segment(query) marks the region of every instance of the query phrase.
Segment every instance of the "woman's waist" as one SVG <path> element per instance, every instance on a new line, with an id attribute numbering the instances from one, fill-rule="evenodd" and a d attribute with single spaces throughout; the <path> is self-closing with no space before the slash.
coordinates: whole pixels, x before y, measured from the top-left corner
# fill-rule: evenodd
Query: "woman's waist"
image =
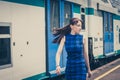
<path id="1" fill-rule="evenodd" d="M 74 56 L 76 55 L 69 55 L 71 56 L 67 56 L 67 60 L 74 61 L 84 61 L 84 57 L 80 55 Z"/>
<path id="2" fill-rule="evenodd" d="M 67 52 L 67 57 L 74 58 L 83 58 L 83 54 L 80 52 Z"/>
<path id="3" fill-rule="evenodd" d="M 83 59 L 67 59 L 67 63 L 73 63 L 71 64 L 76 63 L 85 63 L 85 60 Z"/>

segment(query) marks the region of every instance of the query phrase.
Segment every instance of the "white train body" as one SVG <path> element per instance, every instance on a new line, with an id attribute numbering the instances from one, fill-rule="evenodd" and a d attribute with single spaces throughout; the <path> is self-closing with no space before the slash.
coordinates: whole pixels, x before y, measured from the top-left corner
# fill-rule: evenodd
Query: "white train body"
<path id="1" fill-rule="evenodd" d="M 10 46 L 11 50 L 11 67 L 10 65 L 6 65 L 0 66 L 0 80 L 22 80 L 20 79 L 25 78 L 28 76 L 32 76 L 40 73 L 45 72 L 45 9 L 42 7 L 31 6 L 22 4 L 18 4 L 4 1 L 0 1 L 0 26 L 9 26 L 10 30 L 10 34 L 0 34 L 0 38 L 10 38 L 11 42 Z"/>

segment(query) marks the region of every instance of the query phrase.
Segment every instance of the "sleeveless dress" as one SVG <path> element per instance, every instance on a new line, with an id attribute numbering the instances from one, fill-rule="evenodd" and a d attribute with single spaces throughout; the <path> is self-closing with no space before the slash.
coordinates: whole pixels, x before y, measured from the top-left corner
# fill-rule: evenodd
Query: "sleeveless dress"
<path id="1" fill-rule="evenodd" d="M 67 61 L 65 73 L 66 80 L 86 80 L 86 75 L 87 71 L 86 68 L 87 70 L 84 57 L 83 52 L 83 35 L 78 34 L 74 35 L 70 34 L 66 34 L 68 35 L 65 35 L 66 40 L 65 41 L 65 48 L 67 52 Z"/>

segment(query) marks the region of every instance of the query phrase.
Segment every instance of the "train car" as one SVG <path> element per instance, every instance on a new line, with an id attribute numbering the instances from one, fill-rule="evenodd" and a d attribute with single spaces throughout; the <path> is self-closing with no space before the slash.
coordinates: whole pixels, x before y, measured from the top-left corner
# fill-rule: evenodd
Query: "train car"
<path id="1" fill-rule="evenodd" d="M 113 7 L 113 5 L 112 1 L 114 1 L 115 4 L 115 1 L 114 0 L 90 0 L 89 5 L 91 14 L 88 19 L 89 23 L 88 36 L 88 43 L 89 41 L 88 45 L 89 49 L 90 62 L 93 62 L 93 64 L 96 60 L 109 57 L 112 56 L 114 56 L 120 54 L 119 49 L 120 51 L 120 41 L 119 43 L 120 39 L 119 35 L 120 18 L 120 14 L 118 6 L 117 8 Z"/>
<path id="2" fill-rule="evenodd" d="M 55 62 L 55 57 L 58 46 L 58 44 L 51 43 L 54 38 L 53 33 L 54 33 L 54 29 L 62 27 L 68 24 L 70 19 L 70 18 L 75 17 L 82 19 L 84 23 L 83 24 L 82 28 L 81 33 L 86 38 L 87 44 L 87 52 L 89 56 L 91 65 L 97 60 L 111 56 L 120 54 L 120 11 L 117 9 L 120 7 L 115 7 L 111 4 L 113 0 L 60 0 L 1 0 L 0 3 L 0 80 L 38 80 L 47 79 L 58 76 L 55 71 L 56 67 Z M 66 63 L 66 59 L 67 55 L 65 49 L 64 49 L 61 56 L 61 60 L 60 63 L 62 74 L 64 74 Z"/>
<path id="3" fill-rule="evenodd" d="M 40 75 L 44 76 L 46 71 L 46 51 L 45 28 L 45 8 L 44 1 L 42 0 L 30 0 L 32 1 L 26 0 L 3 0 L 1 1 L 0 2 L 0 80 L 21 80 L 28 77 L 41 74 Z"/>

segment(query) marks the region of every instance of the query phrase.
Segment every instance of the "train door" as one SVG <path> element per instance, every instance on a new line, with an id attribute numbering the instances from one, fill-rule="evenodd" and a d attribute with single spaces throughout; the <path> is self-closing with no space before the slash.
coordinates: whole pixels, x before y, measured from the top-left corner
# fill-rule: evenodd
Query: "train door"
<path id="1" fill-rule="evenodd" d="M 57 44 L 53 44 L 52 41 L 54 36 L 53 35 L 53 29 L 55 28 L 59 28 L 59 24 L 60 26 L 59 21 L 60 17 L 59 16 L 59 2 L 57 0 L 53 0 L 49 1 L 51 0 L 46 0 L 47 5 L 46 6 L 46 30 L 47 28 L 46 33 L 46 71 L 48 76 L 49 72 L 55 70 L 55 56 L 58 46 Z"/>
<path id="2" fill-rule="evenodd" d="M 112 14 L 105 12 L 103 12 L 103 26 L 104 32 L 103 30 L 104 38 L 104 54 L 106 55 L 110 53 L 111 52 L 113 52 L 113 21 Z"/>
<path id="3" fill-rule="evenodd" d="M 46 4 L 47 2 L 46 7 L 46 30 L 47 28 L 46 32 L 47 30 L 46 35 L 47 33 L 46 42 L 47 47 L 46 50 L 47 51 L 46 54 L 47 52 L 46 57 L 47 55 L 46 60 L 47 58 L 46 63 L 47 61 L 46 70 L 46 71 L 49 75 L 49 73 L 53 75 L 54 77 L 56 67 L 55 64 L 56 66 L 55 62 L 55 58 L 58 47 L 58 44 L 56 44 L 52 43 L 52 42 L 54 38 L 53 33 L 54 33 L 53 29 L 62 27 L 67 24 L 68 24 L 70 17 L 71 19 L 71 13 L 72 15 L 71 10 L 72 12 L 71 7 L 71 3 L 67 2 L 63 0 L 46 0 Z M 64 55 L 63 53 L 61 56 L 60 64 L 61 68 L 63 68 L 64 70 L 66 59 L 65 59 L 66 57 L 65 50 L 63 50 Z"/>

